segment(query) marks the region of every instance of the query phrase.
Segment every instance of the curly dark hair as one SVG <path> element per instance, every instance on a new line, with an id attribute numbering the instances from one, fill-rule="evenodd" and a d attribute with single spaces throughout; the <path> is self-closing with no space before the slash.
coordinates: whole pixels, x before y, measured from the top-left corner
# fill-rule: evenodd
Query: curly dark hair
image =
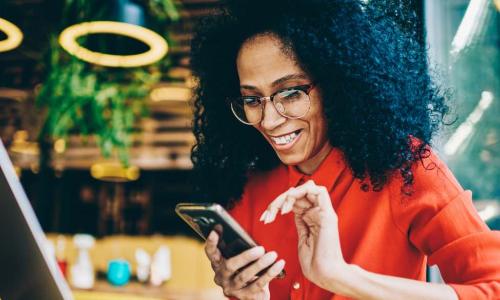
<path id="1" fill-rule="evenodd" d="M 411 26 L 412 17 L 402 20 L 375 5 L 366 5 L 359 0 L 339 0 L 333 1 L 301 0 L 285 1 L 239 0 L 222 6 L 220 10 L 200 22 L 192 42 L 191 65 L 198 82 L 195 92 L 194 107 L 194 132 L 197 142 L 193 149 L 192 158 L 200 189 L 208 199 L 227 205 L 240 198 L 248 176 L 253 171 L 272 169 L 279 164 L 279 159 L 272 148 L 253 127 L 242 124 L 233 116 L 225 98 L 239 94 L 239 81 L 236 66 L 236 57 L 243 42 L 256 35 L 270 33 L 280 38 L 285 53 L 294 59 L 321 87 L 330 143 L 341 150 L 355 177 L 362 181 L 363 190 L 380 190 L 387 182 L 393 171 L 399 170 L 403 180 L 402 190 L 410 193 L 413 180 L 411 165 L 428 154 L 430 141 L 448 110 L 444 95 L 429 76 L 425 45 L 420 44 L 416 25 Z"/>

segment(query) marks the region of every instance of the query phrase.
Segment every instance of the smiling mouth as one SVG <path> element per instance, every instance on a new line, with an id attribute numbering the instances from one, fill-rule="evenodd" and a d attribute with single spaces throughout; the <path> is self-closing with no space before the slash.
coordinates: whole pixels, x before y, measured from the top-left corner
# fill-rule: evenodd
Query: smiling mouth
<path id="1" fill-rule="evenodd" d="M 299 130 L 292 132 L 292 133 L 276 137 L 270 136 L 270 139 L 277 145 L 282 146 L 290 144 L 294 142 L 294 141 L 299 135 L 302 129 L 299 129 Z"/>

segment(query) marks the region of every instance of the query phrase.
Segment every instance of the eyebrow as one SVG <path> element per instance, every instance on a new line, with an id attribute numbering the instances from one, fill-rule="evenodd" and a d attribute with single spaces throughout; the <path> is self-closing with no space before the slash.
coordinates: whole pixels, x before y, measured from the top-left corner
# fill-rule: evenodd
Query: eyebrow
<path id="1" fill-rule="evenodd" d="M 272 87 L 274 87 L 280 84 L 290 80 L 299 79 L 308 79 L 308 77 L 304 74 L 290 74 L 276 80 L 271 83 Z M 249 85 L 241 85 L 240 88 L 245 89 L 253 90 L 257 90 L 257 87 Z"/>

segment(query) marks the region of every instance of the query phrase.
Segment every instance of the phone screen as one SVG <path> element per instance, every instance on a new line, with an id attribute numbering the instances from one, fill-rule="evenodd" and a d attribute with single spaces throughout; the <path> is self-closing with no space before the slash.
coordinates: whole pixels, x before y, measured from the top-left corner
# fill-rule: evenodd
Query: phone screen
<path id="1" fill-rule="evenodd" d="M 213 229 L 218 233 L 219 237 L 218 247 L 224 257 L 229 258 L 239 254 L 242 252 L 257 245 L 249 236 L 245 237 L 246 234 L 242 228 L 232 219 L 228 213 L 222 213 L 223 209 L 221 207 L 209 206 L 207 205 L 205 209 L 200 208 L 200 204 L 193 207 L 182 205 L 175 209 L 189 225 L 205 239 Z"/>

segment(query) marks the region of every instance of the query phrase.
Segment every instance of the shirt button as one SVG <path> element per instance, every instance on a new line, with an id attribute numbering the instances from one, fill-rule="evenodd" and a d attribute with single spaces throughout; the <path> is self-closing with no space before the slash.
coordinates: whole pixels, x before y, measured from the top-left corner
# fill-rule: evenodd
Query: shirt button
<path id="1" fill-rule="evenodd" d="M 300 287 L 300 283 L 298 282 L 294 282 L 293 285 L 293 289 L 298 290 Z"/>

